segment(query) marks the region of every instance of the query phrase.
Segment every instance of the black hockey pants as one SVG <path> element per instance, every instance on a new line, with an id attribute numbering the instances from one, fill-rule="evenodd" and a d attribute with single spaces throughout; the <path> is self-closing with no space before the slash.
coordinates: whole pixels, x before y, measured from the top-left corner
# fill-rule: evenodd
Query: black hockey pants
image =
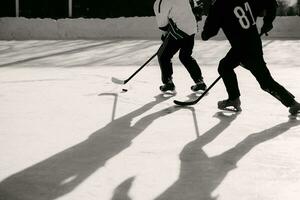
<path id="1" fill-rule="evenodd" d="M 189 73 L 191 77 L 195 83 L 203 79 L 201 70 L 195 59 L 192 56 L 193 49 L 194 45 L 194 39 L 195 35 L 193 35 L 180 39 L 177 40 L 170 35 L 166 37 L 161 48 L 158 51 L 158 61 L 160 66 L 161 72 L 161 78 L 163 83 L 167 83 L 169 81 L 168 80 L 172 79 L 173 72 L 173 68 L 171 60 L 175 54 L 179 51 L 179 58 L 181 62 L 185 67 Z"/>
<path id="2" fill-rule="evenodd" d="M 246 56 L 241 55 L 240 52 L 231 49 L 223 59 L 219 63 L 218 71 L 223 80 L 225 86 L 230 100 L 232 100 L 240 96 L 240 92 L 239 89 L 236 75 L 233 69 L 241 64 L 242 66 L 250 71 L 254 76 L 260 85 L 263 90 L 269 93 L 280 101 L 284 105 L 289 108 L 295 101 L 293 95 L 282 86 L 273 79 L 267 67 L 262 54 L 251 56 L 248 55 Z"/>

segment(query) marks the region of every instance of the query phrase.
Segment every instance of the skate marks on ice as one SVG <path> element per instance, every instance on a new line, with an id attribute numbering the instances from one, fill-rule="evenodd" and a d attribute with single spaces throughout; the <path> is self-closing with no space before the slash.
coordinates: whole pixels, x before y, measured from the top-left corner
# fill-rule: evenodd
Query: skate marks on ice
<path id="1" fill-rule="evenodd" d="M 91 134 L 89 138 L 82 142 L 54 155 L 3 180 L 0 184 L 0 199 L 19 200 L 53 200 L 58 198 L 71 192 L 97 170 L 105 165 L 107 161 L 126 149 L 130 147 L 132 140 L 140 134 L 155 120 L 175 112 L 181 108 L 173 106 L 152 113 L 141 118 L 133 126 L 130 121 L 148 111 L 158 104 L 169 99 L 161 95 L 157 95 L 154 100 L 127 114 L 119 118 L 113 120 L 104 127 Z M 116 103 L 114 103 L 114 111 L 116 107 Z M 115 102 L 118 100 L 115 97 Z"/>
<path id="2" fill-rule="evenodd" d="M 43 45 L 44 51 L 41 51 L 41 47 L 37 46 L 31 46 L 26 49 L 27 48 L 20 49 L 22 55 L 22 59 L 19 55 L 21 54 L 17 50 L 16 51 L 15 55 L 10 52 L 7 53 L 6 58 L 1 61 L 6 60 L 8 61 L 0 64 L 0 67 L 6 67 L 20 65 L 25 63 L 29 63 L 33 61 L 44 59 L 60 57 L 62 56 L 66 59 L 69 56 L 78 53 L 82 53 L 87 51 L 94 50 L 101 48 L 104 48 L 104 46 L 113 45 L 120 42 L 119 40 L 112 40 L 110 41 L 99 41 L 91 43 L 90 42 L 82 41 L 82 45 L 81 43 L 76 43 L 72 44 L 70 40 L 70 42 L 66 41 L 61 42 L 63 41 L 55 42 L 58 44 L 48 44 L 48 46 Z M 31 53 L 35 51 L 37 51 L 35 54 Z"/>

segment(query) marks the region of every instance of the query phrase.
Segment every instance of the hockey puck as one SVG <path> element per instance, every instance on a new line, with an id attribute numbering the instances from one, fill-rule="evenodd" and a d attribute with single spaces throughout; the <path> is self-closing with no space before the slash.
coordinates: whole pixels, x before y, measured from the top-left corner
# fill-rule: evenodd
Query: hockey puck
<path id="1" fill-rule="evenodd" d="M 123 88 L 122 90 L 123 92 L 127 92 L 128 90 Z"/>

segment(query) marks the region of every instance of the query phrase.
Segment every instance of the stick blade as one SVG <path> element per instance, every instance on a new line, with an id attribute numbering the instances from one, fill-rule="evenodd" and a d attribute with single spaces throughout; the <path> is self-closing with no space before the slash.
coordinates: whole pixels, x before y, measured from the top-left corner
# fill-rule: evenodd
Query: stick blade
<path id="1" fill-rule="evenodd" d="M 195 101 L 189 101 L 181 102 L 183 101 L 174 100 L 173 102 L 177 105 L 182 106 L 186 106 L 193 105 L 197 102 Z"/>
<path id="2" fill-rule="evenodd" d="M 117 79 L 119 78 L 112 77 L 111 80 L 113 83 L 120 84 L 125 84 L 125 81 L 123 80 Z"/>

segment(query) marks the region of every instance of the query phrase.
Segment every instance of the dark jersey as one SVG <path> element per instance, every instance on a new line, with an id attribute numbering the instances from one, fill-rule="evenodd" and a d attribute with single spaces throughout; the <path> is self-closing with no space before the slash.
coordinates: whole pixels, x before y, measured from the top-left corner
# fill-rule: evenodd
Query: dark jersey
<path id="1" fill-rule="evenodd" d="M 276 0 L 216 0 L 211 6 L 206 20 L 204 26 L 203 30 L 202 35 L 203 40 L 206 40 L 216 35 L 221 28 L 229 41 L 232 47 L 237 50 L 243 50 L 251 51 L 251 49 L 255 49 L 257 52 L 257 47 L 261 47 L 261 42 L 259 34 L 257 29 L 256 22 L 257 17 L 265 10 L 266 14 L 264 18 L 264 23 L 272 23 L 275 17 L 276 13 L 277 4 Z"/>

